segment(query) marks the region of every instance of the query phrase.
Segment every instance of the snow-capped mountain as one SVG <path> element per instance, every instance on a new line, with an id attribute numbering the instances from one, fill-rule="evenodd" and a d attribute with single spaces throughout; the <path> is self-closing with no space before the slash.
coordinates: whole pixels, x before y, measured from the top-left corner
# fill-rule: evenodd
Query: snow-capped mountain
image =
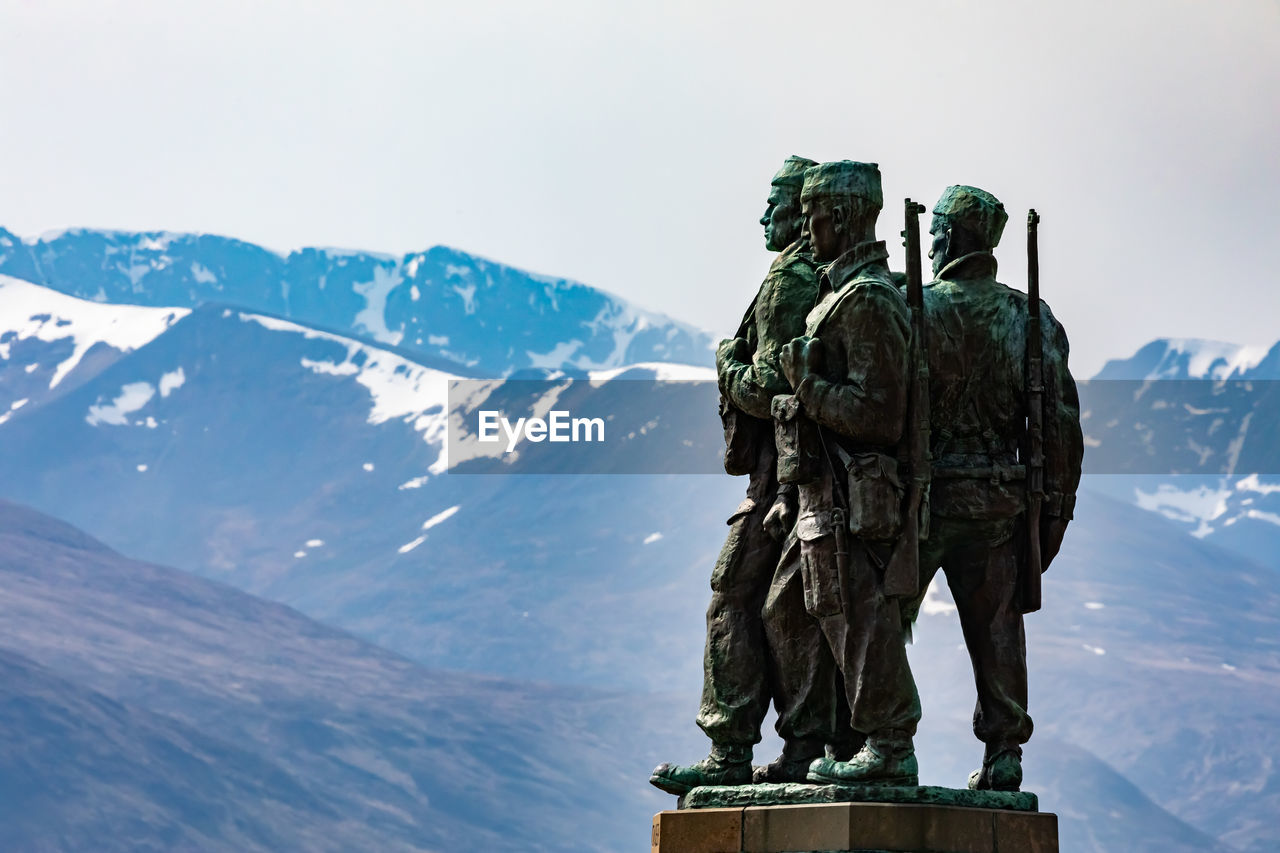
<path id="1" fill-rule="evenodd" d="M 0 329 L 0 385 L 6 397 L 1 424 L 21 407 L 67 391 L 79 384 L 80 377 L 95 375 L 116 359 L 146 344 L 189 313 L 187 309 L 175 309 L 104 305 L 77 299 L 8 276 L 0 276 L 0 315 L 6 328 Z"/>
<path id="2" fill-rule="evenodd" d="M 1158 340 L 1142 348 L 1133 358 L 1109 362 L 1095 379 L 1081 385 L 1087 445 L 1086 470 L 1101 475 L 1090 478 L 1092 486 L 1184 525 L 1192 534 L 1234 549 L 1264 564 L 1280 568 L 1280 443 L 1276 428 L 1280 421 L 1280 347 L 1244 347 L 1212 341 Z"/>
<path id="3" fill-rule="evenodd" d="M 1211 379 L 1216 380 L 1239 379 L 1280 379 L 1280 344 L 1271 347 L 1242 345 L 1201 339 L 1158 339 L 1146 345 L 1129 358 L 1109 360 L 1094 379 L 1151 380 Z"/>
<path id="4" fill-rule="evenodd" d="M 44 380 L 82 340 L 25 338 L 0 365 L 0 404 L 13 415 L 0 426 L 0 465 L 8 495 L 95 531 L 123 551 L 216 578 L 287 603 L 418 659 L 517 675 L 534 667 L 553 679 L 645 689 L 653 682 L 647 670 L 619 668 L 611 656 L 643 655 L 624 634 L 603 642 L 597 655 L 574 655 L 558 639 L 553 626 L 578 611 L 581 624 L 642 626 L 648 617 L 619 592 L 628 585 L 655 604 L 663 593 L 646 589 L 655 548 L 679 555 L 682 540 L 649 538 L 689 508 L 672 507 L 661 479 L 587 476 L 574 483 L 552 477 L 461 476 L 444 470 L 449 372 L 366 343 L 237 308 L 207 304 L 192 311 L 142 347 L 117 357 L 64 393 L 48 393 Z M 688 494 L 712 530 L 725 515 L 722 478 L 695 478 Z M 0 291 L 25 293 L 22 307 L 58 329 L 67 297 L 47 290 L 48 304 L 32 306 L 28 286 L 9 282 Z M 475 581 L 510 566 L 515 573 L 490 589 Z M 450 617 L 485 601 L 466 627 Z M 713 436 L 718 428 L 713 399 L 704 416 Z M 562 578 L 552 596 L 544 587 L 547 572 Z M 709 557 L 690 546 L 690 567 Z M 3 315 L 24 328 L 29 318 L 6 311 Z M 135 306 L 91 306 L 130 313 Z M 607 563 L 628 580 L 599 571 Z M 532 541 L 505 533 L 524 530 Z"/>
<path id="5" fill-rule="evenodd" d="M 159 232 L 145 233 L 72 229 L 25 241 L 0 227 L 0 272 L 85 299 L 114 303 L 191 308 L 209 302 L 226 303 L 338 331 L 376 343 L 459 363 L 473 376 L 501 376 L 525 369 L 583 371 L 656 361 L 706 365 L 711 363 L 711 340 L 704 332 L 580 283 L 530 273 L 441 246 L 399 257 L 351 250 L 305 248 L 283 256 L 253 244 L 216 236 Z"/>

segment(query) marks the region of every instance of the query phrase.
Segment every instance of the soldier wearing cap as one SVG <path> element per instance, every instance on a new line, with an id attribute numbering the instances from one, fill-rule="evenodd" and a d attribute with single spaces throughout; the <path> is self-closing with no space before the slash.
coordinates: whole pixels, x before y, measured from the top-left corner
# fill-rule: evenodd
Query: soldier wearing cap
<path id="1" fill-rule="evenodd" d="M 801 232 L 800 191 L 806 169 L 816 162 L 793 155 L 772 179 L 766 211 L 761 219 L 767 248 L 778 253 L 743 320 L 736 338 L 721 342 L 716 354 L 726 439 L 726 467 L 729 473 L 749 475 L 746 498 L 729 519 L 730 531 L 711 576 L 712 598 L 708 609 L 703 691 L 697 722 L 711 740 L 710 756 L 690 766 L 664 764 L 655 769 L 650 781 L 663 790 L 680 795 L 700 785 L 742 785 L 753 781 L 752 752 L 772 697 L 778 711 L 777 729 L 784 741 L 784 753 L 777 761 L 756 770 L 756 781 L 803 781 L 809 764 L 836 736 L 836 665 L 819 639 L 805 639 L 796 624 L 808 621 L 798 580 L 785 597 L 793 606 L 778 608 L 768 632 L 762 622 L 762 606 L 779 561 L 781 540 L 795 520 L 795 488 L 779 490 L 769 409 L 773 396 L 791 392 L 778 363 L 780 347 L 805 331 L 805 317 L 816 302 L 817 267 Z"/>
<path id="2" fill-rule="evenodd" d="M 779 472 L 799 481 L 799 515 L 795 526 L 806 605 L 841 670 L 854 737 L 863 743 L 851 760 L 817 759 L 808 773 L 809 781 L 913 786 L 919 782 L 913 740 L 921 709 L 905 652 L 906 630 L 899 599 L 885 594 L 882 575 L 903 533 L 897 452 L 906 423 L 910 321 L 907 303 L 890 278 L 885 244 L 875 239 L 875 224 L 883 202 L 878 166 L 844 160 L 808 169 L 801 195 L 806 232 L 821 268 L 818 303 L 807 318 L 805 335 L 784 346 L 780 363 L 795 395 L 774 400 L 773 414 L 778 422 Z M 787 424 L 798 430 L 792 441 Z"/>
<path id="3" fill-rule="evenodd" d="M 975 735 L 986 745 L 983 766 L 970 777 L 971 788 L 1017 790 L 1021 783 L 1021 746 L 1032 735 L 1032 721 L 1028 715 L 1024 628 L 1017 593 L 1020 558 L 1025 545 L 1025 470 L 1018 464 L 1027 416 L 1026 376 L 1027 295 L 996 282 L 995 249 L 1008 217 L 1001 202 L 989 193 L 971 186 L 951 186 L 944 193 L 933 210 L 931 256 L 935 281 L 925 287 L 925 315 L 928 328 L 933 475 L 929 535 L 920 545 L 921 595 L 908 610 L 913 619 L 936 569 L 943 569 L 957 607 L 977 683 L 977 702 L 973 720 Z M 1076 386 L 1067 367 L 1068 346 L 1065 332 L 1042 302 L 1045 499 L 1040 532 L 1045 568 L 1059 549 L 1074 504 L 1083 451 Z"/>

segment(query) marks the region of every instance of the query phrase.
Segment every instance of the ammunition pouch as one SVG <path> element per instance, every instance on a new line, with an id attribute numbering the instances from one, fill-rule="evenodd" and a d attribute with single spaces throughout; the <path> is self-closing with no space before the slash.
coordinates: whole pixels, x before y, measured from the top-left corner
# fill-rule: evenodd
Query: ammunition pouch
<path id="1" fill-rule="evenodd" d="M 872 541 L 895 541 L 902 533 L 905 491 L 898 470 L 898 462 L 895 457 L 879 452 L 865 452 L 852 455 L 847 461 L 848 530 L 853 536 Z"/>
<path id="2" fill-rule="evenodd" d="M 722 394 L 719 403 L 719 412 L 724 431 L 725 445 L 724 466 L 727 473 L 734 476 L 749 474 L 755 470 L 757 464 L 762 436 L 766 428 L 765 424 L 760 420 L 740 411 Z"/>
<path id="3" fill-rule="evenodd" d="M 797 520 L 794 532 L 801 545 L 801 570 L 806 611 L 813 617 L 821 618 L 838 614 L 844 611 L 844 591 L 847 580 L 848 564 L 848 543 L 845 531 L 846 520 L 843 512 L 837 508 L 806 513 Z"/>
<path id="4" fill-rule="evenodd" d="M 802 484 L 811 482 L 819 477 L 821 470 L 821 440 L 818 425 L 802 413 L 799 400 L 793 395 L 779 395 L 774 397 L 771 404 L 777 453 L 777 477 L 780 484 Z"/>

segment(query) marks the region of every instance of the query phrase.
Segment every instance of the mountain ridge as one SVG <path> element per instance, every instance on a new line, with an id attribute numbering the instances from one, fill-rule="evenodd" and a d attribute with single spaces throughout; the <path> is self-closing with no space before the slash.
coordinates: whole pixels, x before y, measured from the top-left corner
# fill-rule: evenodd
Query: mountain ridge
<path id="1" fill-rule="evenodd" d="M 1093 380 L 1175 380 L 1198 379 L 1214 380 L 1243 379 L 1280 379 L 1280 342 L 1267 346 L 1245 345 L 1205 339 L 1183 338 L 1158 338 L 1146 344 L 1130 357 L 1109 359 Z"/>
<path id="2" fill-rule="evenodd" d="M 529 368 L 582 370 L 607 369 L 647 360 L 710 364 L 712 341 L 705 331 L 580 282 L 529 272 L 443 245 L 398 256 L 352 250 L 296 249 L 285 255 L 233 238 L 188 233 L 69 229 L 27 241 L 0 227 L 0 272 L 88 300 L 191 308 L 205 301 L 221 301 L 333 329 L 457 362 L 486 374 L 503 375 Z"/>

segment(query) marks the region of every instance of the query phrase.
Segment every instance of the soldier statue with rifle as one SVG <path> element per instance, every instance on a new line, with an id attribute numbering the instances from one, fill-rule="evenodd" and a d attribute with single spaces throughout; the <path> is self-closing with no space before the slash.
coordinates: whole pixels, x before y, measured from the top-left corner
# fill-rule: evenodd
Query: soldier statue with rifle
<path id="1" fill-rule="evenodd" d="M 802 194 L 806 231 L 821 269 L 818 304 L 807 318 L 806 333 L 783 348 L 780 364 L 795 392 L 775 399 L 780 479 L 799 484 L 799 516 L 795 526 L 806 605 L 840 667 L 858 752 L 846 761 L 826 756 L 811 764 L 809 781 L 912 786 L 919 782 L 913 740 L 921 709 L 905 653 L 906 623 L 900 606 L 904 593 L 915 594 L 914 582 L 897 591 L 904 565 L 915 565 L 915 526 L 904 524 L 902 472 L 909 394 L 911 328 L 909 308 L 889 274 L 886 245 L 875 238 L 875 224 L 883 204 L 879 169 L 873 164 L 839 160 L 808 169 Z"/>
<path id="2" fill-rule="evenodd" d="M 970 776 L 971 789 L 1019 790 L 1022 747 L 1032 733 L 1032 721 L 1027 712 L 1027 678 L 1023 614 L 1039 608 L 1040 575 L 1056 555 L 1072 513 L 1081 470 L 1083 444 L 1076 387 L 1067 366 L 1068 348 L 1065 332 L 1039 298 L 1035 211 L 1029 216 L 1029 297 L 996 281 L 995 250 L 1008 217 L 1002 204 L 989 193 L 971 186 L 951 186 L 937 202 L 931 227 L 934 280 L 924 290 L 924 315 L 928 333 L 928 373 L 932 470 L 927 537 L 920 542 L 920 592 L 908 610 L 914 619 L 933 574 L 941 567 L 952 591 L 978 686 L 973 732 L 986 745 L 982 767 Z"/>

